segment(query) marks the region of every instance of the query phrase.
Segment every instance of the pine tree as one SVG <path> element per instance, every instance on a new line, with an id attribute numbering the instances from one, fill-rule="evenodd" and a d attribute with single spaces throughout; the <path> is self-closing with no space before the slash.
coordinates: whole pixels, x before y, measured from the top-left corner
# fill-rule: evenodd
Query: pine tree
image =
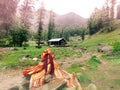
<path id="1" fill-rule="evenodd" d="M 42 1 L 41 6 L 38 11 L 38 16 L 39 14 L 38 19 L 38 30 L 37 35 L 38 33 L 37 38 L 37 43 L 39 47 L 40 45 L 40 44 L 42 37 L 43 27 L 43 23 L 45 12 L 44 3 Z"/>
<path id="2" fill-rule="evenodd" d="M 120 2 L 117 7 L 117 19 L 120 19 Z"/>
<path id="3" fill-rule="evenodd" d="M 24 26 L 28 28 L 30 28 L 31 24 L 32 26 L 31 20 L 33 17 L 32 12 L 33 14 L 33 0 L 24 0 L 23 4 L 21 5 L 19 11 L 20 9 L 20 23 Z"/>
<path id="4" fill-rule="evenodd" d="M 111 19 L 114 19 L 115 11 L 116 0 L 111 0 L 111 6 L 110 15 Z"/>
<path id="5" fill-rule="evenodd" d="M 55 15 L 53 11 L 51 9 L 50 14 L 49 22 L 48 29 L 48 40 L 50 40 L 51 39 L 55 28 L 54 19 Z"/>
<path id="6" fill-rule="evenodd" d="M 1 30 L 4 30 L 3 32 L 6 32 L 8 34 L 9 33 L 11 28 L 14 24 L 14 20 L 16 12 L 18 1 L 19 0 L 0 0 L 0 30 L 1 28 L 0 32 L 1 31 L 1 34 L 3 34 L 2 31 Z"/>

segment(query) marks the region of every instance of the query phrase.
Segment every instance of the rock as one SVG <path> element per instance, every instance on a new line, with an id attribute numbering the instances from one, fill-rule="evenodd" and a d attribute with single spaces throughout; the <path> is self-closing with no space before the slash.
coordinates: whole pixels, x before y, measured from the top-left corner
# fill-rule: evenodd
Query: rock
<path id="1" fill-rule="evenodd" d="M 88 90 L 97 90 L 97 88 L 95 84 L 91 83 L 91 85 L 90 83 L 87 89 Z"/>
<path id="2" fill-rule="evenodd" d="M 62 89 L 66 88 L 67 84 L 63 79 L 59 79 L 55 78 L 53 79 L 48 83 L 47 83 L 40 87 L 33 89 L 36 90 L 64 90 Z"/>
<path id="3" fill-rule="evenodd" d="M 13 87 L 7 90 L 19 90 L 19 88 L 20 87 L 16 86 L 14 87 Z"/>
<path id="4" fill-rule="evenodd" d="M 37 61 L 38 59 L 39 58 L 34 58 L 31 60 Z"/>
<path id="5" fill-rule="evenodd" d="M 45 83 L 51 82 L 49 81 L 52 79 L 52 75 L 49 74 L 45 76 Z"/>
<path id="6" fill-rule="evenodd" d="M 98 46 L 97 51 L 100 52 L 104 52 L 109 54 L 110 53 L 111 55 L 112 51 L 112 47 L 104 44 L 98 44 Z"/>
<path id="7" fill-rule="evenodd" d="M 102 43 L 98 43 L 98 46 L 103 46 L 101 47 L 105 46 L 106 46 L 106 45 Z"/>
<path id="8" fill-rule="evenodd" d="M 26 57 L 22 57 L 22 58 L 18 60 L 21 62 L 22 62 L 28 59 Z"/>
<path id="9" fill-rule="evenodd" d="M 18 48 L 10 48 L 10 50 L 17 51 L 18 51 Z"/>
<path id="10" fill-rule="evenodd" d="M 19 86 L 19 90 L 29 90 L 30 78 L 30 76 L 26 76 L 28 77 L 23 77 L 23 80 L 21 86 Z"/>

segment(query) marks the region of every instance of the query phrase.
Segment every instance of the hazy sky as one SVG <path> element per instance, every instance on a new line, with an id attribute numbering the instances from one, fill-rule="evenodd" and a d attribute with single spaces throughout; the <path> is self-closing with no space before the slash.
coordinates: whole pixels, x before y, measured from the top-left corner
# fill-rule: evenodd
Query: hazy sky
<path id="1" fill-rule="evenodd" d="M 46 9 L 51 10 L 51 9 L 57 13 L 61 15 L 64 14 L 68 13 L 69 12 L 74 12 L 78 14 L 83 17 L 88 18 L 89 17 L 91 13 L 94 9 L 96 7 L 100 8 L 103 4 L 105 0 L 39 0 L 40 2 L 43 1 Z M 37 2 L 37 4 L 41 4 L 39 3 Z"/>
<path id="2" fill-rule="evenodd" d="M 46 9 L 48 10 L 52 10 L 51 9 L 56 12 L 56 13 L 61 15 L 64 14 L 71 12 L 74 12 L 78 14 L 83 17 L 88 18 L 92 12 L 93 12 L 95 7 L 99 7 L 98 8 L 102 7 L 103 3 L 104 5 L 105 0 L 38 0 L 39 2 L 43 1 Z M 41 4 L 37 2 L 37 5 L 39 5 Z"/>

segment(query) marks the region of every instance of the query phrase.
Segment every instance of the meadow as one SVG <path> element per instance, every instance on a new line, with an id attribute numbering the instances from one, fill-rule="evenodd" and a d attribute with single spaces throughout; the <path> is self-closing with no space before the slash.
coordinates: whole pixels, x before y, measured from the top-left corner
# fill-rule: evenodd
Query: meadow
<path id="1" fill-rule="evenodd" d="M 119 29 L 114 31 L 113 32 L 101 34 L 100 35 L 98 34 L 91 36 L 86 36 L 85 42 L 79 41 L 79 37 L 71 37 L 67 47 L 50 47 L 46 45 L 42 45 L 42 48 L 38 49 L 39 48 L 35 48 L 36 44 L 29 42 L 29 47 L 25 47 L 27 48 L 25 50 L 24 47 L 14 47 L 18 49 L 19 50 L 10 50 L 6 52 L 0 52 L 0 69 L 4 69 L 2 68 L 9 69 L 15 69 L 19 70 L 20 68 L 22 69 L 38 64 L 41 60 L 41 56 L 42 52 L 48 48 L 51 48 L 54 54 L 55 54 L 56 60 L 66 60 L 66 58 L 69 58 L 69 60 L 73 60 L 77 58 L 79 59 L 83 55 L 87 53 L 92 53 L 91 57 L 87 60 L 85 62 L 83 57 L 83 61 L 76 62 L 66 69 L 69 73 L 76 73 L 77 77 L 83 88 L 83 90 L 86 90 L 86 88 L 90 83 L 94 83 L 97 86 L 98 90 L 119 90 L 120 86 L 120 69 L 119 71 L 120 65 L 120 33 L 119 35 L 120 31 Z M 97 45 L 100 43 L 104 43 L 104 44 L 112 46 L 113 50 L 113 51 L 112 55 L 106 55 L 106 53 L 102 53 L 97 52 Z M 21 61 L 19 60 L 22 58 L 27 56 L 28 57 L 27 60 Z M 40 59 L 37 61 L 31 60 L 36 57 Z M 84 52 L 83 48 L 87 48 L 86 49 Z"/>

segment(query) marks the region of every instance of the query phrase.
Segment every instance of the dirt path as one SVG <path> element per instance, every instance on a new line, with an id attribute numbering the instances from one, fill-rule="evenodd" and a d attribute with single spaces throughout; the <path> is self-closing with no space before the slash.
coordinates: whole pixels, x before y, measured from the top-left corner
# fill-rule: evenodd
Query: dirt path
<path id="1" fill-rule="evenodd" d="M 63 59 L 58 61 L 58 63 L 59 63 L 61 68 L 65 70 L 66 69 L 72 65 L 73 64 L 77 62 L 80 62 L 88 60 L 93 54 L 91 53 L 87 53 L 83 54 L 80 58 L 67 58 L 63 60 Z"/>
<path id="2" fill-rule="evenodd" d="M 23 79 L 22 70 L 15 70 L 9 71 L 9 70 L 6 72 L 2 72 L 4 71 L 0 72 L 0 90 L 10 90 L 11 87 L 15 87 L 21 85 L 23 81 Z M 70 58 L 67 58 L 63 60 L 59 60 L 57 61 L 62 69 L 64 69 L 64 70 L 72 65 L 73 63 L 87 60 L 94 54 L 89 53 L 85 53 L 84 56 L 83 54 L 81 58 L 72 58 L 74 59 Z M 16 90 L 18 89 L 13 89 Z M 13 90 L 12 88 L 11 90 Z"/>
<path id="3" fill-rule="evenodd" d="M 11 70 L 13 71 L 6 70 L 8 71 L 2 72 L 4 71 L 0 72 L 0 90 L 9 90 L 9 88 L 21 85 L 23 78 L 23 76 L 21 72 L 23 72 L 21 70 L 15 71 L 17 70 Z"/>

